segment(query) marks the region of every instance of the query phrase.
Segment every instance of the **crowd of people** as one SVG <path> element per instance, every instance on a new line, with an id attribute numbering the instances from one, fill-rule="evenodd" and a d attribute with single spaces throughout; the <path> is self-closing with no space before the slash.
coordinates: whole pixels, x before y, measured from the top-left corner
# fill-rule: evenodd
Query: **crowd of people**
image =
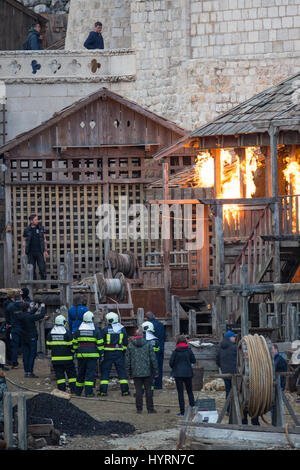
<path id="1" fill-rule="evenodd" d="M 62 308 L 58 311 L 53 325 L 46 338 L 46 345 L 51 355 L 51 362 L 59 391 L 66 391 L 68 386 L 71 393 L 80 396 L 84 393 L 86 397 L 95 396 L 97 368 L 100 376 L 97 394 L 101 396 L 107 396 L 111 370 L 114 365 L 118 376 L 121 395 L 126 396 L 130 394 L 129 379 L 133 379 L 135 389 L 136 407 L 137 413 L 142 413 L 144 394 L 148 413 L 156 413 L 153 398 L 155 389 L 163 389 L 163 380 L 164 345 L 166 340 L 165 326 L 150 312 L 146 312 L 146 320 L 135 332 L 133 337 L 129 340 L 126 329 L 120 321 L 119 315 L 113 311 L 105 315 L 106 325 L 101 329 L 95 324 L 94 315 L 86 306 L 82 296 L 78 294 L 74 296 L 74 303 L 67 311 L 67 315 L 62 314 Z M 4 304 L 6 327 L 6 344 L 7 358 L 13 369 L 18 368 L 19 350 L 22 349 L 24 378 L 36 378 L 34 371 L 38 336 L 36 321 L 47 318 L 45 304 L 38 305 L 29 298 L 28 288 L 23 288 L 20 292 L 9 298 Z M 184 416 L 185 411 L 184 388 L 185 387 L 190 407 L 195 406 L 192 382 L 195 357 L 184 335 L 179 335 L 176 339 L 176 346 L 169 359 L 170 373 L 174 377 L 178 396 L 179 410 L 178 416 Z M 222 374 L 235 374 L 237 370 L 237 347 L 236 342 L 237 334 L 231 331 L 227 331 L 217 350 L 216 362 Z M 279 352 L 277 344 L 273 344 L 272 348 L 276 372 L 285 372 L 287 368 L 286 360 Z M 226 399 L 231 391 L 231 378 L 224 378 Z M 287 382 L 284 374 L 281 378 L 281 386 L 283 391 Z M 242 422 L 247 425 L 247 409 Z M 259 424 L 258 418 L 256 419 L 251 424 Z M 2 364 L 1 369 L 8 369 Z"/>
<path id="2" fill-rule="evenodd" d="M 57 388 L 64 392 L 68 390 L 79 397 L 84 393 L 86 397 L 95 397 L 97 368 L 100 376 L 97 394 L 101 396 L 107 396 L 111 370 L 114 365 L 119 379 L 121 395 L 126 396 L 130 394 L 129 379 L 134 379 L 136 406 L 137 413 L 141 413 L 143 408 L 143 395 L 145 394 L 147 413 L 156 413 L 153 402 L 154 390 L 163 388 L 163 376 L 164 346 L 166 339 L 165 327 L 152 312 L 147 312 L 144 323 L 137 329 L 130 341 L 126 329 L 120 322 L 118 314 L 112 311 L 105 315 L 106 325 L 101 329 L 95 324 L 93 312 L 89 311 L 80 294 L 74 296 L 74 302 L 65 315 L 61 313 L 63 309 L 58 310 L 54 320 L 54 324 L 47 334 L 46 344 L 51 356 L 51 363 L 56 379 Z M 37 355 L 38 334 L 35 322 L 47 318 L 45 304 L 38 305 L 29 298 L 28 288 L 23 288 L 20 292 L 8 298 L 4 303 L 6 333 L 5 337 L 7 361 L 13 369 L 19 368 L 19 356 L 22 349 L 24 378 L 37 378 L 34 372 L 34 366 Z M 194 398 L 192 390 L 192 369 L 195 359 L 185 337 L 181 335 L 177 339 L 176 347 L 170 359 L 170 367 L 175 378 L 180 408 L 179 416 L 184 415 L 184 383 L 188 394 L 190 406 L 194 406 Z M 8 370 L 3 364 L 1 369 Z"/>

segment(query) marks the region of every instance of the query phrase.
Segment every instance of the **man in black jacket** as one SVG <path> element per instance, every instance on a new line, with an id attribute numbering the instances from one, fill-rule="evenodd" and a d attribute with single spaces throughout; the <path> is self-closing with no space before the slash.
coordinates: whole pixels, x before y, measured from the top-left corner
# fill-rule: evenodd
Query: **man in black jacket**
<path id="1" fill-rule="evenodd" d="M 6 307 L 6 319 L 10 327 L 10 335 L 11 353 L 12 367 L 13 369 L 18 368 L 18 353 L 22 343 L 22 328 L 21 323 L 18 316 L 23 310 L 24 304 L 21 294 L 17 293 L 11 300 L 12 300 Z"/>
<path id="2" fill-rule="evenodd" d="M 222 374 L 232 374 L 236 373 L 237 361 L 237 346 L 235 342 L 238 335 L 231 331 L 227 331 L 224 336 L 224 337 L 219 346 L 217 353 L 216 362 L 218 366 L 221 370 Z M 231 378 L 223 379 L 225 384 L 226 398 L 227 398 L 231 389 Z"/>
<path id="3" fill-rule="evenodd" d="M 24 303 L 22 313 L 18 313 L 18 318 L 21 323 L 22 329 L 23 360 L 25 376 L 25 378 L 38 378 L 33 372 L 35 359 L 37 355 L 37 343 L 38 335 L 36 327 L 35 322 L 40 320 L 44 318 L 46 313 L 45 304 L 41 304 L 41 309 L 40 313 L 36 314 L 35 313 L 38 309 L 37 304 L 34 309 L 30 310 L 30 306 L 28 303 Z"/>
<path id="4" fill-rule="evenodd" d="M 41 279 L 44 280 L 46 279 L 46 267 L 45 260 L 48 256 L 47 248 L 47 244 L 44 227 L 39 223 L 38 215 L 34 214 L 29 217 L 30 226 L 26 227 L 23 234 L 24 240 L 24 252 L 28 257 L 28 263 L 33 265 L 33 277 L 36 281 L 36 264 L 38 265 L 40 273 Z"/>
<path id="5" fill-rule="evenodd" d="M 95 23 L 94 29 L 95 30 L 90 32 L 88 37 L 85 41 L 84 43 L 84 47 L 91 50 L 96 49 L 104 49 L 104 41 L 101 33 L 102 31 L 102 23 L 98 21 L 98 22 Z"/>

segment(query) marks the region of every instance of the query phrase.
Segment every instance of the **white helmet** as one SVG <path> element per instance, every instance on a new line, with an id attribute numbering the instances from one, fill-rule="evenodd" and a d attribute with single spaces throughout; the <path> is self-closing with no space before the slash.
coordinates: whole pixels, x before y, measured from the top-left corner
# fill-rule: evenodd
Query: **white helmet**
<path id="1" fill-rule="evenodd" d="M 118 315 L 117 314 L 113 312 L 110 312 L 106 314 L 106 318 L 107 322 L 111 324 L 118 323 L 119 319 Z"/>
<path id="2" fill-rule="evenodd" d="M 83 317 L 83 321 L 87 323 L 93 322 L 94 318 L 94 314 L 90 311 L 88 311 L 84 313 Z"/>
<path id="3" fill-rule="evenodd" d="M 147 331 L 154 332 L 154 326 L 152 322 L 147 321 L 142 324 L 142 328 L 144 332 Z"/>
<path id="4" fill-rule="evenodd" d="M 55 319 L 55 325 L 60 326 L 64 326 L 66 322 L 66 318 L 62 315 L 58 315 Z"/>

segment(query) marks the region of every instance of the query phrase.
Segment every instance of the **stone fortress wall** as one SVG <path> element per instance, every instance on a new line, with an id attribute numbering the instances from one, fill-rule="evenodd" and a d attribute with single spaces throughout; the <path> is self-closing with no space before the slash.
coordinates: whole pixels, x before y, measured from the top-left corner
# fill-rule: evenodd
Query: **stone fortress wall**
<path id="1" fill-rule="evenodd" d="M 39 105 L 43 111 L 43 120 L 64 106 L 104 86 L 136 102 L 190 130 L 194 129 L 277 82 L 299 71 L 300 61 L 300 0 L 109 0 L 71 0 L 69 11 L 66 45 L 65 60 L 69 59 L 75 51 L 84 51 L 83 42 L 96 20 L 102 21 L 105 48 L 114 50 L 124 48 L 135 53 L 136 72 L 134 78 L 131 71 L 128 77 L 109 79 L 99 75 L 92 78 L 77 73 L 76 77 L 45 77 L 39 81 L 37 77 L 23 80 L 21 74 L 3 78 L 7 83 L 7 99 L 8 114 L 13 103 L 15 113 L 22 113 L 23 109 L 18 110 L 17 96 L 22 92 L 29 98 L 35 97 L 28 106 L 33 110 Z M 32 114 L 30 126 L 41 118 L 41 114 Z M 101 53 L 94 52 L 96 58 L 101 62 Z M 11 126 L 10 137 L 16 132 Z M 127 65 L 120 61 L 120 69 Z"/>

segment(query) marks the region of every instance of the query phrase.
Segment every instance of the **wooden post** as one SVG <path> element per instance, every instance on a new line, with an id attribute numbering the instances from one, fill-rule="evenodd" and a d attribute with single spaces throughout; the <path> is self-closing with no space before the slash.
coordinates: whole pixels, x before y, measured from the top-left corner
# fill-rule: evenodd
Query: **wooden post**
<path id="1" fill-rule="evenodd" d="M 23 280 L 27 280 L 27 272 L 28 258 L 26 254 L 23 254 L 21 257 L 21 279 Z"/>
<path id="2" fill-rule="evenodd" d="M 225 259 L 224 250 L 224 243 L 223 220 L 223 205 L 219 204 L 215 208 L 215 235 L 216 257 L 216 283 L 222 287 L 225 283 L 225 268 L 224 257 Z M 226 307 L 226 298 L 218 295 L 216 299 L 216 333 L 218 338 L 221 339 L 225 330 L 225 325 L 227 316 Z"/>
<path id="3" fill-rule="evenodd" d="M 278 129 L 271 126 L 269 130 L 270 142 L 270 162 L 271 172 L 271 196 L 278 199 L 278 154 L 277 150 L 278 140 Z M 273 264 L 274 276 L 273 283 L 280 283 L 281 278 L 280 273 L 280 242 L 275 240 L 274 245 L 274 260 Z M 274 235 L 279 236 L 280 232 L 279 221 L 279 203 L 278 201 L 274 203 L 273 221 L 274 219 Z"/>
<path id="4" fill-rule="evenodd" d="M 8 449 L 13 447 L 13 424 L 12 403 L 12 396 L 11 392 L 4 392 L 4 401 L 3 405 L 4 417 L 4 439 L 7 445 Z"/>
<path id="5" fill-rule="evenodd" d="M 163 249 L 164 271 L 164 288 L 165 294 L 166 316 L 171 310 L 171 296 L 170 292 L 171 288 L 171 282 L 170 259 L 170 250 L 171 242 L 170 238 L 166 238 L 162 240 Z M 169 200 L 169 163 L 164 161 L 163 166 L 163 196 L 164 200 Z M 170 224 L 170 220 L 163 220 L 162 224 Z"/>
<path id="6" fill-rule="evenodd" d="M 22 393 L 21 392 L 18 396 L 18 448 L 21 450 L 27 450 L 27 420 L 26 399 L 26 395 Z"/>
<path id="7" fill-rule="evenodd" d="M 61 306 L 66 305 L 66 297 L 65 286 L 66 285 L 60 284 L 60 304 Z M 66 278 L 66 269 L 64 264 L 61 264 L 59 267 L 59 280 L 65 280 Z"/>
<path id="8" fill-rule="evenodd" d="M 33 284 L 30 283 L 31 280 L 32 282 L 33 278 L 33 265 L 31 264 L 27 264 L 26 271 L 27 271 L 26 275 L 29 282 L 29 283 L 27 286 L 27 287 L 29 291 L 29 296 L 33 301 Z"/>
<path id="9" fill-rule="evenodd" d="M 137 326 L 140 327 L 141 327 L 141 326 L 144 321 L 144 309 L 142 308 L 138 308 L 137 311 Z"/>
<path id="10" fill-rule="evenodd" d="M 196 311 L 194 310 L 189 310 L 189 336 L 192 337 L 196 335 L 197 333 L 196 313 Z"/>
<path id="11" fill-rule="evenodd" d="M 267 308 L 266 303 L 260 303 L 259 306 L 259 327 L 261 328 L 265 328 L 268 326 L 267 323 Z"/>
<path id="12" fill-rule="evenodd" d="M 276 379 L 275 388 L 275 402 L 274 406 L 272 410 L 272 425 L 280 427 L 283 427 L 285 423 L 284 409 L 282 395 L 282 391 L 280 383 L 280 375 L 277 375 L 275 381 Z"/>
<path id="13" fill-rule="evenodd" d="M 248 300 L 248 293 L 246 290 L 248 282 L 248 269 L 246 265 L 243 265 L 240 267 L 241 271 L 242 289 L 243 289 L 241 293 L 242 297 L 242 301 L 241 322 L 241 337 L 245 336 L 249 334 L 249 321 Z"/>
<path id="14" fill-rule="evenodd" d="M 179 333 L 180 335 L 180 307 L 179 300 L 178 296 L 172 296 L 171 300 L 172 306 L 172 331 L 173 337 L 176 337 Z"/>
<path id="15" fill-rule="evenodd" d="M 287 341 L 291 341 L 291 342 L 298 339 L 298 313 L 296 307 L 291 304 L 287 304 L 286 319 L 286 330 L 285 328 L 286 333 L 285 336 L 286 336 L 285 340 Z"/>
<path id="16" fill-rule="evenodd" d="M 12 233 L 12 224 L 11 201 L 11 186 L 6 184 L 5 191 L 5 225 L 6 229 L 5 234 L 4 257 L 4 279 L 5 287 L 13 287 L 13 263 L 12 240 L 13 240 Z"/>
<path id="17" fill-rule="evenodd" d="M 73 304 L 73 293 L 72 286 L 73 282 L 74 266 L 74 254 L 69 252 L 68 251 L 66 258 L 66 277 L 69 282 L 69 284 L 66 288 L 66 303 L 68 308 L 70 308 Z"/>
<path id="18" fill-rule="evenodd" d="M 221 149 L 214 149 L 216 150 L 211 150 L 211 153 L 214 157 L 214 194 L 215 192 L 214 197 L 216 199 L 220 197 L 221 195 Z"/>
<path id="19" fill-rule="evenodd" d="M 216 284 L 223 285 L 225 282 L 224 254 L 224 243 L 223 220 L 223 205 L 218 203 L 216 207 L 215 224 L 215 234 L 216 256 L 216 274 L 217 278 L 216 280 Z"/>

